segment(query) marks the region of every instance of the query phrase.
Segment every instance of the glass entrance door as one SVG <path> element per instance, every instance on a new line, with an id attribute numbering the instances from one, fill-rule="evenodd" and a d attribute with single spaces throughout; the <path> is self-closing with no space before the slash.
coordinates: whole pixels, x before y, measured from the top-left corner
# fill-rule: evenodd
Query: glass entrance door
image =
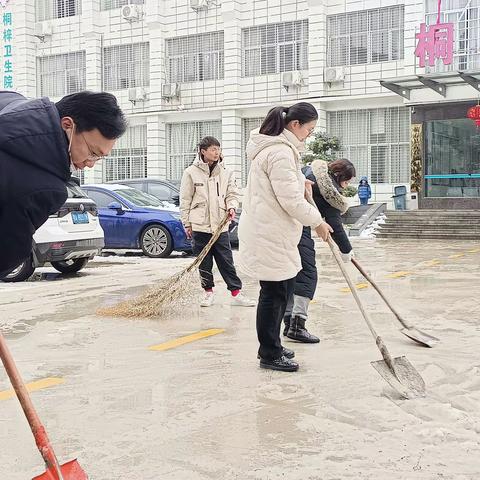
<path id="1" fill-rule="evenodd" d="M 425 196 L 430 198 L 437 197 L 470 198 L 480 196 L 480 130 L 473 121 L 465 118 L 427 121 L 425 132 Z"/>

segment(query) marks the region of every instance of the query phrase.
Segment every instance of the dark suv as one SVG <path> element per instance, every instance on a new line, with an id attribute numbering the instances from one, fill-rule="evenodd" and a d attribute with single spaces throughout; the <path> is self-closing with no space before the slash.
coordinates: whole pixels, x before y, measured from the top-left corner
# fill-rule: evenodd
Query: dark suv
<path id="1" fill-rule="evenodd" d="M 112 181 L 107 183 L 120 184 L 129 186 L 150 194 L 162 201 L 168 202 L 178 206 L 180 202 L 180 182 L 176 181 L 170 181 L 158 179 L 145 178 L 141 179 L 131 179 Z M 229 228 L 230 240 L 232 245 L 238 246 L 238 231 L 239 212 L 237 212 L 237 216 L 234 221 L 232 221 Z"/>

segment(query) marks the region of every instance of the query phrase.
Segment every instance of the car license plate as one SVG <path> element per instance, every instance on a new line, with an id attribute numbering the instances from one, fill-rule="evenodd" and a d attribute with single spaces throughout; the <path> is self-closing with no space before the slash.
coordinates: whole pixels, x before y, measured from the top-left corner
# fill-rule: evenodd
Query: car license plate
<path id="1" fill-rule="evenodd" d="M 72 212 L 72 217 L 74 225 L 75 224 L 84 224 L 89 223 L 89 221 L 88 214 L 84 212 Z"/>

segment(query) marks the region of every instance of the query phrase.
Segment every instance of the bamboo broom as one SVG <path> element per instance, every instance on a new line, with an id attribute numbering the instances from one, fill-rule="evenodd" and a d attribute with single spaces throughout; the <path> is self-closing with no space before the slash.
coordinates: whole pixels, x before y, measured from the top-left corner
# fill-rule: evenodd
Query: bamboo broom
<path id="1" fill-rule="evenodd" d="M 197 280 L 192 277 L 200 264 L 205 258 L 229 221 L 229 215 L 227 214 L 209 241 L 191 265 L 186 268 L 165 281 L 159 285 L 149 288 L 146 292 L 135 298 L 124 301 L 116 305 L 99 309 L 96 313 L 102 316 L 106 316 L 127 317 L 131 318 L 140 317 L 161 317 L 167 314 L 171 314 L 172 310 L 179 306 L 188 304 L 194 294 L 194 290 Z"/>

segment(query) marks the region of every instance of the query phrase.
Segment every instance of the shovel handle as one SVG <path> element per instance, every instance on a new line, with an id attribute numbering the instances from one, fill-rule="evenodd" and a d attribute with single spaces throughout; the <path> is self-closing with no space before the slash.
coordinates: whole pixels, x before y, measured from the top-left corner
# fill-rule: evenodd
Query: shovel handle
<path id="1" fill-rule="evenodd" d="M 329 235 L 327 242 L 340 269 L 352 293 L 364 319 L 372 334 L 384 360 L 391 370 L 394 371 L 392 359 L 382 339 L 376 332 L 372 322 L 359 297 L 355 287 L 347 271 L 331 237 Z"/>
<path id="2" fill-rule="evenodd" d="M 372 286 L 377 292 L 391 311 L 397 319 L 404 327 L 409 329 L 413 327 L 406 321 L 405 321 L 392 305 L 378 285 L 363 268 L 355 258 L 350 259 L 354 265 L 359 271 L 362 275 Z"/>
<path id="3" fill-rule="evenodd" d="M 0 357 L 24 412 L 33 434 L 38 448 L 45 462 L 47 469 L 51 468 L 56 469 L 59 480 L 63 480 L 61 475 L 58 462 L 45 430 L 31 401 L 30 397 L 12 356 L 8 348 L 5 338 L 0 331 Z"/>

